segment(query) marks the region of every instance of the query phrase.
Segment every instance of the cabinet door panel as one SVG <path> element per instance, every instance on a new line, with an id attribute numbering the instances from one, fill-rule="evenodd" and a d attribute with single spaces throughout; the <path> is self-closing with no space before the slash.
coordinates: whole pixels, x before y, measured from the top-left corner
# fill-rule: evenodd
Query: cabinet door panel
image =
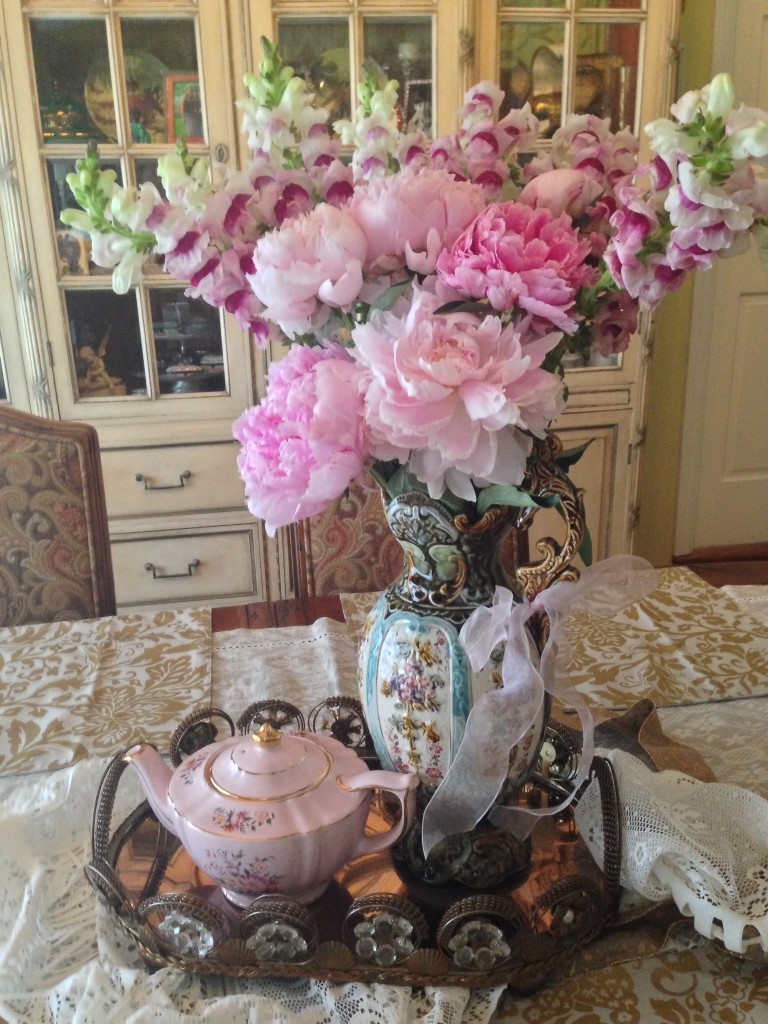
<path id="1" fill-rule="evenodd" d="M 202 0 L 190 10 L 168 0 L 149 7 L 135 0 L 98 8 L 86 2 L 69 4 L 65 13 L 32 6 L 7 12 L 15 42 L 9 49 L 20 121 L 37 129 L 22 136 L 25 188 L 30 208 L 41 300 L 51 343 L 54 398 L 62 417 L 97 423 L 104 446 L 124 440 L 126 424 L 144 422 L 202 425 L 215 420 L 217 435 L 252 401 L 251 351 L 242 329 L 223 311 L 183 295 L 186 285 L 166 278 L 157 258 L 145 267 L 146 278 L 124 295 L 113 295 L 111 273 L 90 261 L 90 238 L 59 221 L 62 210 L 75 204 L 66 181 L 90 138 L 98 142 L 101 168 L 114 171 L 117 184 L 131 188 L 149 182 L 159 185 L 156 162 L 183 137 L 194 156 L 209 157 L 215 166 L 235 152 L 235 110 L 226 45 L 226 17 L 215 0 Z M 208 126 L 216 124 L 216 139 L 208 139 Z M 159 405 L 178 405 L 172 416 Z M 19 87 L 26 79 L 32 90 Z"/>

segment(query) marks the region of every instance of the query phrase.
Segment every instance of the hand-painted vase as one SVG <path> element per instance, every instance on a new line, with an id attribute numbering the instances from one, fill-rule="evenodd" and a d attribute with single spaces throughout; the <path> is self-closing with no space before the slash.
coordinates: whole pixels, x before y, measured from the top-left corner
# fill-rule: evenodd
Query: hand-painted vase
<path id="1" fill-rule="evenodd" d="M 418 774 L 420 781 L 417 801 L 424 807 L 449 767 L 459 747 L 472 704 L 484 693 L 501 685 L 502 647 L 497 648 L 482 671 L 473 671 L 459 639 L 461 627 L 475 609 L 490 603 L 498 583 L 529 599 L 559 581 L 579 578 L 573 564 L 586 530 L 582 492 L 570 480 L 560 439 L 550 433 L 534 442 L 523 485 L 529 495 L 557 500 L 567 529 L 562 544 L 549 536 L 538 541 L 539 562 L 508 565 L 510 527 L 527 530 L 536 508 L 493 507 L 476 521 L 454 514 L 443 504 L 418 491 L 395 498 L 387 509 L 388 524 L 405 552 L 402 574 L 382 593 L 367 618 L 361 639 L 358 664 L 359 687 L 371 735 L 383 768 Z M 482 820 L 473 832 L 443 840 L 424 861 L 418 827 L 404 841 L 409 866 L 425 881 L 457 881 L 476 887 L 489 887 L 527 866 L 527 847 Z M 547 700 L 521 739 L 510 751 L 507 781 L 500 798 L 513 800 L 534 767 L 547 723 L 549 704 Z M 537 616 L 528 621 L 533 658 L 542 649 L 547 623 Z"/>
<path id="2" fill-rule="evenodd" d="M 359 680 L 362 699 L 375 748 L 384 768 L 419 775 L 422 806 L 445 774 L 460 745 L 471 706 L 484 693 L 501 685 L 501 644 L 483 669 L 474 672 L 458 637 L 462 625 L 476 608 L 490 603 L 497 583 L 503 582 L 499 562 L 501 540 L 512 522 L 510 509 L 493 508 L 476 523 L 452 514 L 441 502 L 414 491 L 392 501 L 387 510 L 387 520 L 405 555 L 403 572 L 380 596 L 365 623 L 359 653 Z M 457 880 L 476 886 L 491 885 L 524 866 L 527 858 L 518 841 L 501 838 L 494 845 L 495 855 L 477 864 L 455 850 L 470 839 L 444 841 L 424 863 L 419 846 L 419 828 L 408 839 L 408 861 L 425 880 L 440 882 L 456 877 L 456 863 L 461 862 Z M 511 749 L 507 791 L 513 791 L 524 782 L 536 758 L 546 723 L 548 707 L 544 705 L 521 741 Z"/>

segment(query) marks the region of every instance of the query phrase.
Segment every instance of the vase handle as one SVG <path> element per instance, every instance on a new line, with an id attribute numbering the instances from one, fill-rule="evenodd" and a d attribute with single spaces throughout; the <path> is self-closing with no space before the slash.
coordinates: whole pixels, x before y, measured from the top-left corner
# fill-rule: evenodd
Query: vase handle
<path id="1" fill-rule="evenodd" d="M 586 532 L 586 520 L 582 489 L 574 485 L 565 468 L 557 461 L 563 450 L 561 440 L 549 431 L 544 439 L 534 439 L 534 447 L 529 459 L 523 487 L 536 497 L 555 496 L 559 498 L 566 526 L 566 535 L 562 544 L 549 536 L 541 538 L 535 546 L 542 556 L 542 560 L 515 567 L 514 573 L 526 598 L 531 600 L 544 590 L 559 581 L 575 581 L 580 577 L 579 569 L 572 564 L 580 548 Z M 515 524 L 518 529 L 528 530 L 537 508 L 523 508 L 518 515 Z"/>
<path id="2" fill-rule="evenodd" d="M 418 776 L 410 773 L 403 773 L 380 770 L 371 770 L 338 780 L 344 788 L 352 791 L 371 790 L 377 789 L 393 795 L 399 802 L 401 811 L 399 820 L 386 832 L 377 834 L 366 834 L 361 836 L 355 852 L 357 856 L 386 850 L 408 831 L 413 821 L 415 812 L 415 791 L 418 785 Z"/>

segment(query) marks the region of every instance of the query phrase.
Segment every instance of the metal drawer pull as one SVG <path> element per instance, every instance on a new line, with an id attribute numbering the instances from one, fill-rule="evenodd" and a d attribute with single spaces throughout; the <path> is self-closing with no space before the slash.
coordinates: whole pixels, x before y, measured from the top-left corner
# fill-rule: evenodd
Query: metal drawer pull
<path id="1" fill-rule="evenodd" d="M 177 489 L 185 487 L 185 482 L 191 478 L 191 471 L 185 470 L 179 476 L 179 484 L 157 485 L 151 485 L 148 477 L 141 473 L 134 474 L 136 482 L 144 482 L 144 491 L 155 490 Z"/>
<path id="2" fill-rule="evenodd" d="M 146 563 L 144 567 L 147 572 L 151 571 L 154 579 L 167 579 L 185 577 L 193 575 L 193 570 L 199 567 L 201 563 L 199 559 L 195 559 L 188 564 L 187 571 L 179 573 L 162 573 L 158 572 L 157 567 L 152 563 Z"/>

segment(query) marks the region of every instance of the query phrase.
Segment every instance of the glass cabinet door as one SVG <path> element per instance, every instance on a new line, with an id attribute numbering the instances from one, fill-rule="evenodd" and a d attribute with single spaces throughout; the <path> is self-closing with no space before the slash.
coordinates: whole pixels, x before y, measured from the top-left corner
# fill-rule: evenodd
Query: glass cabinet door
<path id="1" fill-rule="evenodd" d="M 638 72 L 642 41 L 647 19 L 644 0 L 502 0 L 498 5 L 496 32 L 498 81 L 507 94 L 507 108 L 520 107 L 528 101 L 533 112 L 544 124 L 544 135 L 551 135 L 562 122 L 564 112 L 587 113 L 609 119 L 612 130 L 637 127 Z"/>
<path id="2" fill-rule="evenodd" d="M 114 169 L 119 185 L 134 186 L 157 180 L 157 159 L 184 138 L 191 154 L 210 157 L 214 166 L 227 160 L 234 147 L 232 132 L 234 105 L 229 80 L 216 64 L 207 76 L 204 53 L 224 50 L 223 16 L 217 3 L 178 6 L 172 0 L 152 6 L 110 1 L 96 5 L 86 1 L 80 6 L 29 6 L 22 22 L 30 56 L 30 72 L 45 204 L 55 252 L 55 277 L 68 361 L 66 373 L 55 363 L 57 393 L 63 416 L 131 415 L 131 407 L 185 398 L 218 396 L 229 401 L 236 413 L 247 403 L 250 388 L 248 359 L 233 366 L 226 342 L 227 333 L 242 340 L 242 333 L 217 309 L 185 295 L 185 285 L 166 276 L 158 262 L 145 267 L 145 281 L 119 296 L 111 288 L 111 272 L 91 263 L 88 238 L 60 223 L 61 210 L 76 205 L 65 180 L 91 139 L 98 144 L 102 167 Z M 217 138 L 211 139 L 209 124 L 217 124 Z"/>
<path id="3" fill-rule="evenodd" d="M 411 3 L 375 3 L 370 0 L 349 0 L 330 2 L 315 0 L 276 0 L 258 5 L 252 16 L 251 35 L 254 64 L 259 58 L 259 40 L 262 35 L 277 41 L 283 60 L 310 83 L 319 101 L 330 111 L 330 121 L 349 117 L 354 109 L 356 89 L 365 62 L 372 62 L 399 85 L 399 107 L 403 125 L 413 130 L 420 129 L 430 136 L 445 134 L 455 128 L 455 116 L 471 74 L 470 61 L 460 59 L 461 6 L 453 0 L 415 0 Z"/>

